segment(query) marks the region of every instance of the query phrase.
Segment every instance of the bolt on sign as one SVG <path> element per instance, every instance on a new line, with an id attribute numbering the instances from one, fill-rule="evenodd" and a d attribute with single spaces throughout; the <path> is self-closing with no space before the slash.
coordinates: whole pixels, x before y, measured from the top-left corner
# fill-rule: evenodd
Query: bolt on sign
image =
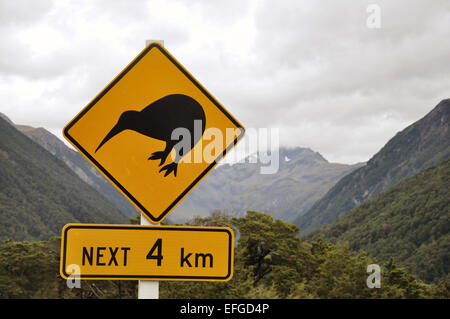
<path id="1" fill-rule="evenodd" d="M 76 276 L 80 279 L 166 280 L 203 281 L 226 281 L 231 279 L 233 272 L 233 233 L 231 229 L 226 227 L 201 227 L 114 225 L 68 224 L 63 228 L 61 250 L 60 275 L 66 279 Z M 79 273 L 68 273 L 69 269 L 78 269 Z"/>
<path id="2" fill-rule="evenodd" d="M 86 158 L 153 223 L 159 223 L 237 143 L 244 136 L 244 128 L 166 49 L 153 41 L 65 127 L 63 133 L 66 139 Z"/>

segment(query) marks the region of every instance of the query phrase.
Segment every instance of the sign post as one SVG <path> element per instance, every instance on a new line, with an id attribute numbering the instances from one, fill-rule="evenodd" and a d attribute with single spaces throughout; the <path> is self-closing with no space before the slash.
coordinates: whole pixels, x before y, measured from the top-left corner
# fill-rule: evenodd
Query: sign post
<path id="1" fill-rule="evenodd" d="M 159 299 L 159 281 L 142 280 L 138 280 L 138 299 Z M 143 225 L 151 225 L 151 223 L 145 218 L 144 214 L 141 213 L 140 220 L 140 224 Z M 157 42 L 158 43 L 162 46 L 164 46 L 164 41 L 162 40 L 146 40 L 145 43 L 145 47 L 148 45 L 153 42 Z"/>
<path id="2" fill-rule="evenodd" d="M 159 281 L 153 280 L 139 280 L 138 283 L 138 299 L 159 299 Z M 150 226 L 151 224 L 145 217 L 141 212 L 140 220 L 140 224 L 144 226 Z"/>
<path id="3" fill-rule="evenodd" d="M 162 41 L 146 42 L 146 48 L 64 127 L 63 136 L 141 212 L 141 226 L 70 224 L 63 228 L 63 242 L 61 250 L 61 276 L 68 279 L 67 268 L 71 265 L 80 265 L 79 279 L 120 279 L 139 280 L 138 299 L 159 298 L 159 280 L 228 281 L 233 274 L 233 234 L 231 229 L 224 227 L 199 227 L 159 226 L 159 224 L 243 137 L 245 128 L 163 47 Z"/>

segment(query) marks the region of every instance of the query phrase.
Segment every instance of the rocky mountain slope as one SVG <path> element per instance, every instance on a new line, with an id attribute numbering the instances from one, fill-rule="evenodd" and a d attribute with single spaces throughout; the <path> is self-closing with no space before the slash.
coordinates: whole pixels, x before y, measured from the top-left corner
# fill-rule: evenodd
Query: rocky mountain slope
<path id="1" fill-rule="evenodd" d="M 423 118 L 398 133 L 376 154 L 370 159 L 366 166 L 360 168 L 344 177 L 333 187 L 327 192 L 325 196 L 315 203 L 305 215 L 296 217 L 295 224 L 299 226 L 303 234 L 335 221 L 339 216 L 369 199 L 375 198 L 378 194 L 408 177 L 417 173 L 450 157 L 450 98 L 442 101 L 430 112 Z"/>
<path id="2" fill-rule="evenodd" d="M 273 213 L 274 217 L 289 221 L 305 212 L 317 200 L 323 196 L 340 178 L 364 164 L 347 165 L 328 162 L 322 155 L 307 148 L 279 148 L 279 170 L 274 174 L 261 174 L 261 166 L 268 166 L 252 156 L 245 159 L 245 162 L 231 165 L 227 164 L 222 165 L 213 170 L 189 195 L 186 199 L 177 206 L 171 216 L 175 220 L 181 220 L 187 216 L 198 215 L 203 216 L 208 215 L 211 211 L 219 209 L 241 217 L 247 210 L 254 210 Z"/>

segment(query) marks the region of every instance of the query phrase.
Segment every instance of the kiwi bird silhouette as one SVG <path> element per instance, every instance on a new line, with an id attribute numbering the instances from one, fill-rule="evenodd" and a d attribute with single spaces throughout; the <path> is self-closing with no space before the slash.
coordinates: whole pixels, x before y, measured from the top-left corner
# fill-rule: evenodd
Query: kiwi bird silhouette
<path id="1" fill-rule="evenodd" d="M 162 167 L 159 172 L 166 171 L 164 177 L 173 172 L 176 178 L 178 163 L 197 143 L 203 135 L 205 128 L 205 114 L 201 105 L 195 100 L 188 96 L 180 94 L 173 94 L 164 97 L 150 104 L 140 111 L 126 111 L 121 114 L 116 125 L 108 133 L 101 142 L 95 151 L 96 152 L 107 142 L 116 135 L 126 130 L 132 130 L 148 137 L 160 140 L 166 142 L 165 150 L 157 151 L 152 153 L 148 160 L 160 160 L 159 166 L 165 163 L 167 157 L 174 148 L 177 153 L 173 162 Z M 190 141 L 181 140 L 188 136 L 187 131 L 190 133 Z"/>

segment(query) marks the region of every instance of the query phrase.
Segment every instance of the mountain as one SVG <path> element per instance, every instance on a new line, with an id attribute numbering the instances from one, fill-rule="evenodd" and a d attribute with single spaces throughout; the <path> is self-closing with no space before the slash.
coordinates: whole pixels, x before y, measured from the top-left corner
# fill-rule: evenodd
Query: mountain
<path id="1" fill-rule="evenodd" d="M 301 214 L 311 207 L 313 203 L 326 193 L 340 178 L 364 164 L 349 165 L 330 163 L 320 154 L 309 149 L 297 147 L 292 149 L 286 148 L 279 148 L 279 170 L 274 174 L 261 174 L 261 167 L 269 164 L 262 164 L 255 154 L 246 158 L 242 163 L 236 163 L 232 165 L 224 164 L 217 167 L 208 175 L 201 182 L 174 210 L 170 217 L 181 222 L 194 215 L 206 216 L 213 210 L 222 210 L 241 217 L 247 210 L 254 210 L 270 212 L 276 217 L 288 221 Z"/>
<path id="2" fill-rule="evenodd" d="M 300 215 L 295 219 L 294 223 L 299 226 L 303 234 L 335 221 L 339 216 L 369 199 L 375 198 L 378 194 L 408 177 L 442 161 L 450 158 L 450 132 L 449 128 L 450 118 L 450 98 L 442 101 L 430 112 L 426 116 L 395 135 L 380 151 L 371 158 L 367 164 L 344 177 L 319 200 L 313 206 L 305 215 Z"/>
<path id="3" fill-rule="evenodd" d="M 423 280 L 430 282 L 450 275 L 450 183 L 450 159 L 442 163 L 419 173 L 401 182 L 395 186 L 380 194 L 377 198 L 367 201 L 363 204 L 343 215 L 334 222 L 310 233 L 307 239 L 323 238 L 334 243 L 341 241 L 348 241 L 350 249 L 354 251 L 366 251 L 370 257 L 375 257 L 378 261 L 387 262 L 392 255 L 396 262 L 403 266 L 408 267 Z"/>
<path id="4" fill-rule="evenodd" d="M 183 222 L 195 215 L 206 216 L 212 211 L 220 209 L 238 215 L 242 215 L 248 210 L 259 210 L 273 213 L 279 218 L 290 220 L 304 212 L 342 177 L 363 164 L 347 165 L 334 163 L 330 163 L 318 153 L 306 148 L 280 148 L 279 153 L 279 171 L 275 174 L 264 175 L 260 173 L 261 166 L 268 166 L 259 162 L 256 154 L 246 158 L 244 162 L 231 165 L 227 164 L 220 165 L 204 178 L 198 185 L 173 211 L 168 218 L 173 222 Z M 101 175 L 82 155 L 68 147 L 54 135 L 45 129 L 15 124 L 18 129 L 67 164 L 80 178 L 93 187 L 112 203 L 121 210 L 124 215 L 134 217 L 139 214 L 136 208 Z"/>
<path id="5" fill-rule="evenodd" d="M 18 240 L 42 240 L 61 233 L 62 226 L 69 222 L 92 223 L 120 223 L 128 221 L 119 211 L 94 189 L 77 177 L 67 165 L 18 130 L 2 116 L 0 120 L 0 240 L 7 238 Z"/>
<path id="6" fill-rule="evenodd" d="M 78 152 L 68 147 L 57 137 L 42 127 L 36 128 L 30 126 L 15 124 L 5 115 L 0 112 L 0 117 L 2 117 L 19 130 L 59 159 L 63 161 L 68 166 L 85 182 L 94 188 L 122 212 L 123 215 L 130 217 L 136 217 L 139 213 L 132 203 L 127 199 L 105 178 Z"/>

